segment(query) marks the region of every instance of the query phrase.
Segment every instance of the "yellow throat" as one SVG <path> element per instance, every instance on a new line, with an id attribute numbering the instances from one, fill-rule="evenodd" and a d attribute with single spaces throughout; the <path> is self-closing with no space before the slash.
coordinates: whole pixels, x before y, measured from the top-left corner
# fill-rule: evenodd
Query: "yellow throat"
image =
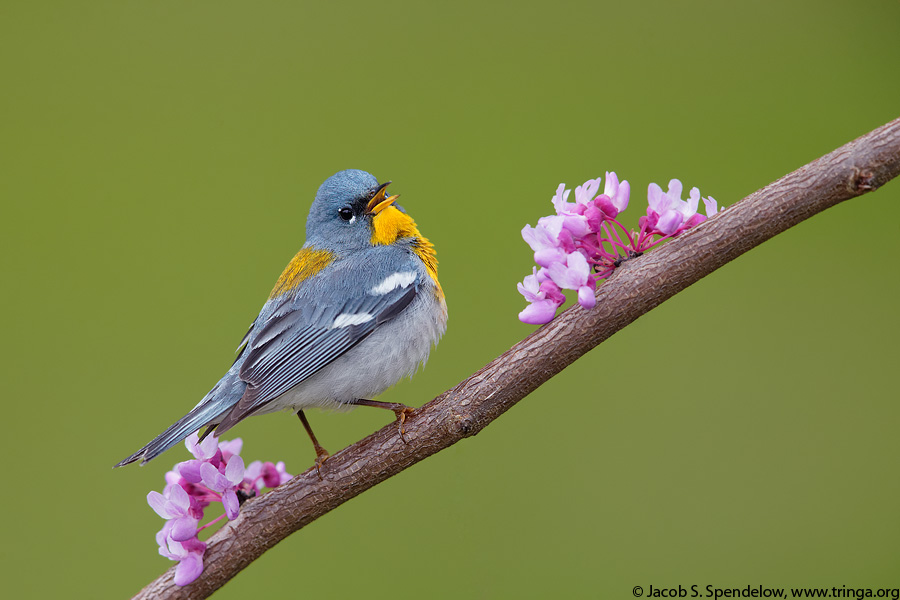
<path id="1" fill-rule="evenodd" d="M 428 272 L 441 295 L 443 294 L 437 275 L 437 267 L 438 263 L 433 245 L 418 231 L 415 221 L 409 215 L 390 205 L 379 211 L 373 218 L 373 233 L 371 239 L 372 245 L 391 245 L 401 238 L 412 238 L 411 246 L 413 251 L 424 263 Z"/>

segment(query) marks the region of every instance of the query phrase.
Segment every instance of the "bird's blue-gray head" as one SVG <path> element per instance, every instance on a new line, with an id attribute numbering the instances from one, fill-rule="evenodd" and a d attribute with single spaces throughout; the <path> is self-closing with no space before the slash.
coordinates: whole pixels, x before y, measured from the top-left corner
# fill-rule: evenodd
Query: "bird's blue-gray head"
<path id="1" fill-rule="evenodd" d="M 379 184 L 374 176 L 362 170 L 351 169 L 338 172 L 327 179 L 319 188 L 310 210 L 306 228 L 306 236 L 307 244 L 319 248 L 337 251 L 358 249 L 373 244 L 373 235 L 376 230 L 374 221 L 377 216 L 393 205 L 396 196 L 386 196 L 386 184 Z"/>

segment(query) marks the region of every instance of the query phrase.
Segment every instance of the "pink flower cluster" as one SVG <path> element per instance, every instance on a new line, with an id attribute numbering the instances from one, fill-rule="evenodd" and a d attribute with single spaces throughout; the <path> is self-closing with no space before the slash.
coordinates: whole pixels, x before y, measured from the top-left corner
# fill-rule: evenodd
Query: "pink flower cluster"
<path id="1" fill-rule="evenodd" d="M 199 532 L 224 518 L 233 519 L 238 515 L 241 502 L 261 493 L 263 487 L 273 488 L 289 480 L 292 476 L 287 473 L 283 462 L 276 463 L 255 461 L 245 468 L 241 455 L 242 440 L 219 441 L 213 434 L 201 441 L 195 432 L 184 443 L 195 458 L 175 465 L 174 470 L 166 474 L 166 486 L 163 493 L 153 491 L 148 494 L 147 500 L 151 508 L 167 521 L 156 537 L 160 554 L 179 563 L 175 570 L 174 582 L 183 587 L 199 577 L 203 569 L 202 558 L 207 545 L 198 538 Z M 222 502 L 225 514 L 200 527 L 204 514 L 204 509 L 214 502 Z"/>
<path id="2" fill-rule="evenodd" d="M 620 181 L 614 172 L 607 172 L 603 193 L 598 195 L 602 178 L 590 180 L 575 188 L 575 203 L 568 202 L 571 190 L 560 184 L 552 200 L 556 214 L 540 218 L 536 227 L 524 226 L 522 236 L 534 252 L 534 259 L 538 266 L 517 288 L 530 304 L 518 315 L 521 321 L 531 324 L 544 324 L 552 320 L 557 310 L 566 301 L 562 289 L 576 290 L 579 304 L 587 310 L 595 305 L 595 292 L 598 281 L 609 277 L 622 261 L 638 256 L 663 241 L 699 224 L 718 212 L 717 202 L 711 197 L 703 199 L 706 216 L 697 212 L 701 197 L 697 187 L 691 189 L 688 200 L 682 200 L 682 183 L 676 179 L 671 179 L 666 193 L 656 184 L 649 184 L 646 216 L 639 217 L 639 231 L 628 231 L 615 219 L 629 206 L 630 186 L 627 181 Z"/>

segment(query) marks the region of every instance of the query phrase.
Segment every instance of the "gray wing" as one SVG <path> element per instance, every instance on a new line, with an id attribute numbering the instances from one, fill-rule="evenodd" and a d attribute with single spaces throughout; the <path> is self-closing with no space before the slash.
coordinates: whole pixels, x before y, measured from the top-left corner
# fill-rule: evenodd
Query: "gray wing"
<path id="1" fill-rule="evenodd" d="M 411 283 L 377 295 L 363 291 L 350 297 L 344 296 L 341 302 L 315 303 L 309 299 L 310 294 L 287 298 L 276 308 L 249 342 L 243 352 L 246 356 L 240 369 L 240 378 L 249 385 L 243 396 L 218 427 L 219 434 L 304 380 L 363 340 L 379 326 L 402 312 L 419 292 L 420 276 L 417 272 Z"/>

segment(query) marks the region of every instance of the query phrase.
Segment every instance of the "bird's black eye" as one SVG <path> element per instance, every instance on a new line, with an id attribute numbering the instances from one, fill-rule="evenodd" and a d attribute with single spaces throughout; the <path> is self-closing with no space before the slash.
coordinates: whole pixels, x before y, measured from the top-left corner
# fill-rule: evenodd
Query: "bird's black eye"
<path id="1" fill-rule="evenodd" d="M 351 208 L 347 207 L 343 207 L 338 211 L 341 218 L 345 221 L 350 221 L 353 217 L 353 212 Z"/>

